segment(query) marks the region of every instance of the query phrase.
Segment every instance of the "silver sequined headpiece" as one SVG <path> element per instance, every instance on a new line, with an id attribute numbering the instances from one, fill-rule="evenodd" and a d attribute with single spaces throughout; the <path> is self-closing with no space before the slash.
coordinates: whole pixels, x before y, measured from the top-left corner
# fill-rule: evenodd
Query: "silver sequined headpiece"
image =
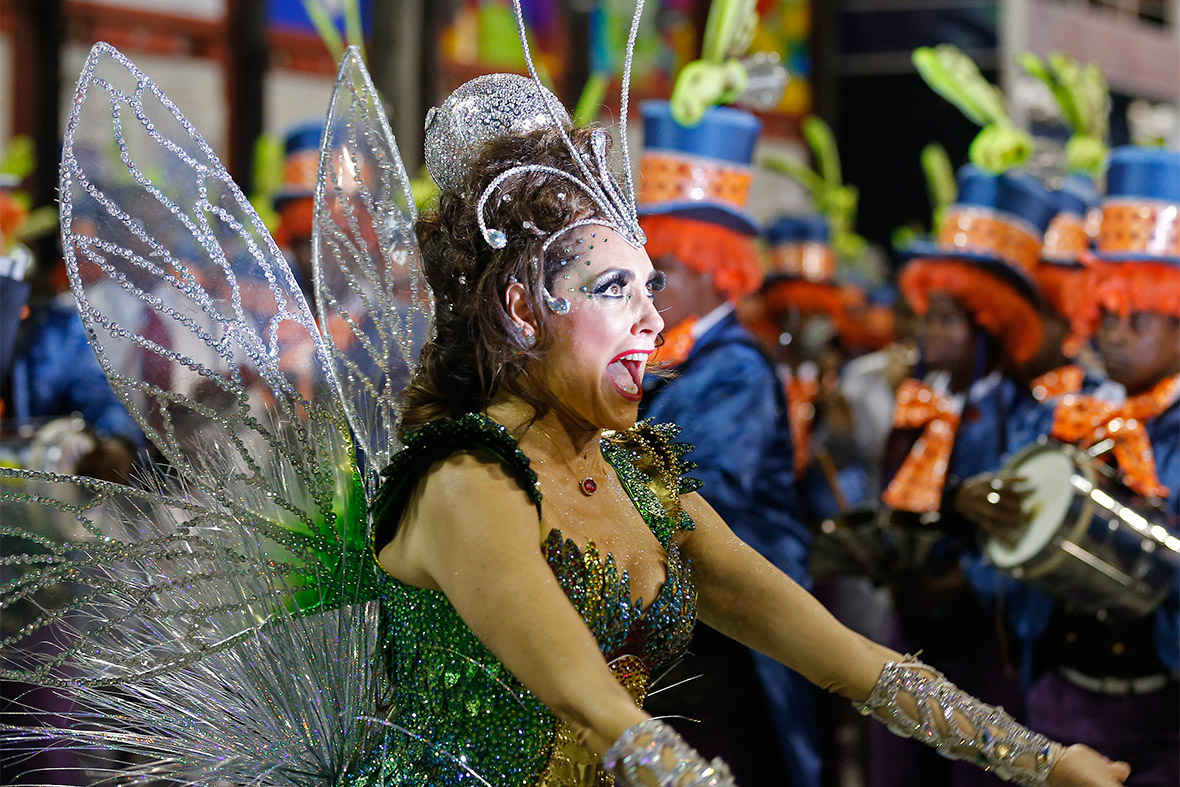
<path id="1" fill-rule="evenodd" d="M 486 144 L 506 136 L 522 136 L 542 128 L 555 128 L 561 134 L 578 172 L 574 173 L 538 164 L 516 165 L 499 174 L 482 192 L 475 205 L 480 230 L 487 244 L 499 250 L 508 244 L 504 231 L 486 224 L 484 213 L 489 198 L 515 175 L 540 171 L 566 180 L 583 191 L 596 203 L 602 217 L 574 222 L 553 232 L 542 245 L 542 256 L 552 242 L 571 229 L 592 224 L 609 227 L 634 246 L 640 247 L 646 242 L 638 221 L 627 134 L 627 117 L 632 56 L 644 0 L 637 2 L 625 54 L 620 117 L 620 139 L 625 181 L 621 188 L 608 165 L 606 132 L 598 128 L 592 135 L 592 154 L 584 155 L 574 147 L 569 135 L 571 124 L 569 113 L 539 79 L 528 44 L 520 0 L 513 0 L 518 31 L 531 79 L 511 74 L 495 74 L 478 77 L 457 88 L 440 107 L 431 109 L 427 116 L 425 160 L 432 177 L 443 190 L 460 191 L 467 179 L 467 169 Z"/>

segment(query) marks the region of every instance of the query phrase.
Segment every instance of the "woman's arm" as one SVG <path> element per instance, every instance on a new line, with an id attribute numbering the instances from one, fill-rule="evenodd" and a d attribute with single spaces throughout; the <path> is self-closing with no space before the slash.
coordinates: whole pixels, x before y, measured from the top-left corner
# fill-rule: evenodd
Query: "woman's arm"
<path id="1" fill-rule="evenodd" d="M 1089 748 L 1075 745 L 1063 750 L 1008 720 L 995 710 L 954 688 L 930 668 L 870 641 L 842 625 L 805 590 L 738 539 L 700 495 L 691 493 L 680 500 L 697 526 L 683 538 L 682 549 L 692 561 L 698 593 L 698 617 L 717 630 L 787 665 L 821 688 L 841 694 L 885 722 L 897 733 L 920 738 L 950 758 L 969 756 L 1025 784 L 1041 784 L 1047 770 L 1049 783 L 1055 787 L 1115 786 L 1129 775 L 1127 763 L 1114 763 Z M 1013 745 L 1027 752 L 1010 757 L 1002 748 Z M 1035 750 L 1051 756 L 1043 766 Z M 985 727 L 992 735 L 980 734 Z"/>
<path id="2" fill-rule="evenodd" d="M 499 464 L 470 454 L 458 454 L 435 465 L 411 500 L 395 539 L 380 552 L 379 562 L 391 575 L 410 584 L 441 590 L 479 640 L 542 702 L 560 718 L 569 723 L 593 752 L 600 756 L 628 728 L 648 718 L 611 673 L 594 638 L 556 580 L 541 551 L 536 509 Z"/>
<path id="3" fill-rule="evenodd" d="M 900 655 L 867 639 L 843 626 L 811 595 L 736 536 L 698 493 L 682 496 L 681 502 L 697 526 L 688 534 L 681 547 L 692 562 L 694 580 L 698 588 L 698 618 L 724 634 L 791 667 L 818 686 L 860 703 L 867 699 L 886 661 L 898 659 Z"/>

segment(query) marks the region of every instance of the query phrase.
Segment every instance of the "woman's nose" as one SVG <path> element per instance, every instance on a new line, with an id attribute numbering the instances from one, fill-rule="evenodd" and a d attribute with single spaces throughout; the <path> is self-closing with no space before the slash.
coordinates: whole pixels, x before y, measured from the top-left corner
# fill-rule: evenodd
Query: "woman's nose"
<path id="1" fill-rule="evenodd" d="M 646 297 L 641 299 L 641 311 L 634 325 L 633 332 L 637 334 L 641 334 L 649 331 L 657 334 L 664 329 L 664 321 L 655 305 L 654 299 Z"/>

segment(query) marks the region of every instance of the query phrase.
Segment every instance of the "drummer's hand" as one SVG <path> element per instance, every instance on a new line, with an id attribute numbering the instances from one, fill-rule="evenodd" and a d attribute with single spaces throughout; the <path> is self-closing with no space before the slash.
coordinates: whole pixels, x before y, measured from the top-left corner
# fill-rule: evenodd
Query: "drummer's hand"
<path id="1" fill-rule="evenodd" d="M 1066 748 L 1060 755 L 1049 772 L 1047 781 L 1050 787 L 1113 787 L 1122 783 L 1129 777 L 1131 769 L 1128 763 L 1122 761 L 1114 762 L 1086 745 L 1076 744 Z"/>
<path id="2" fill-rule="evenodd" d="M 1028 518 L 1023 509 L 1024 500 L 1031 492 L 1021 487 L 1025 480 L 1010 472 L 1002 471 L 998 473 L 985 473 L 972 477 L 962 484 L 954 499 L 954 507 L 956 511 L 973 522 L 985 532 L 1010 546 L 1014 545 L 1018 529 L 1026 524 Z"/>

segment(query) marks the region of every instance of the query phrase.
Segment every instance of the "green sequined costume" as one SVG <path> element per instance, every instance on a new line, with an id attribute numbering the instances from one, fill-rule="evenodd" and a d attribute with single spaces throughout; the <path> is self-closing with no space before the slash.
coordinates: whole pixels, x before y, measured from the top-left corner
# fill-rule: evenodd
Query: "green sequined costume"
<path id="1" fill-rule="evenodd" d="M 383 784 L 426 786 L 490 783 L 494 785 L 581 785 L 610 784 L 592 756 L 539 700 L 526 690 L 476 638 L 441 592 L 412 587 L 391 579 L 382 605 L 394 697 L 384 743 L 368 757 L 352 787 Z M 695 621 L 695 591 L 686 560 L 679 553 L 675 532 L 693 529 L 693 522 L 677 505 L 678 494 L 695 489 L 698 483 L 681 475 L 691 466 L 680 459 L 689 447 L 671 442 L 675 428 L 640 424 L 628 431 L 607 435 L 601 448 L 643 518 L 667 553 L 668 578 L 651 605 L 632 599 L 627 573 L 618 571 L 613 556 L 600 554 L 591 543 L 583 551 L 554 528 L 543 543 L 543 552 L 558 581 L 594 635 L 619 680 L 641 703 L 649 677 L 674 660 L 686 647 Z M 382 544 L 390 539 L 411 492 L 431 463 L 463 450 L 494 456 L 544 515 L 535 473 L 507 430 L 484 416 L 469 415 L 432 423 L 411 437 L 385 473 L 389 479 L 374 505 L 376 542 Z"/>

